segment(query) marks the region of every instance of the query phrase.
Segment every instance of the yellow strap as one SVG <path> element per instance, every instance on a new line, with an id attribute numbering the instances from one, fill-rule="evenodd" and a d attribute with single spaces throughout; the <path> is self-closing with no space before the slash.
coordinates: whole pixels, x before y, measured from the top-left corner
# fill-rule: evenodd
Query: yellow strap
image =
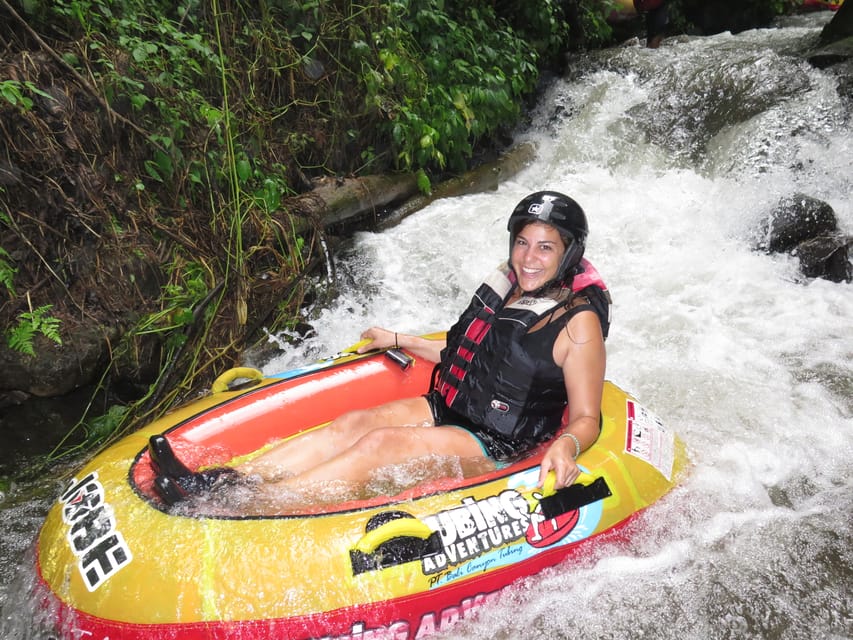
<path id="1" fill-rule="evenodd" d="M 556 491 L 555 487 L 556 481 L 556 475 L 553 471 L 549 471 L 543 483 L 542 492 L 541 490 L 542 497 L 547 497 L 553 495 Z"/>
<path id="2" fill-rule="evenodd" d="M 246 378 L 252 380 L 262 380 L 264 376 L 259 370 L 247 367 L 236 367 L 226 371 L 218 377 L 213 383 L 211 389 L 213 393 L 221 393 L 229 390 L 229 384 L 239 378 Z"/>
<path id="3" fill-rule="evenodd" d="M 354 549 L 366 554 L 372 553 L 383 543 L 399 537 L 414 537 L 426 540 L 434 532 L 428 526 L 418 519 L 405 517 L 392 520 L 366 533 L 356 544 Z"/>
<path id="4" fill-rule="evenodd" d="M 556 476 L 553 471 L 549 471 L 545 478 L 541 492 L 542 497 L 548 497 L 556 493 L 555 485 L 556 483 Z M 578 484 L 582 483 L 586 484 L 590 484 L 595 481 L 595 477 L 588 473 L 582 471 L 574 483 Z"/>
<path id="5" fill-rule="evenodd" d="M 370 339 L 364 339 L 344 349 L 339 353 L 344 354 L 348 354 L 355 353 L 363 346 L 370 344 L 374 340 Z"/>

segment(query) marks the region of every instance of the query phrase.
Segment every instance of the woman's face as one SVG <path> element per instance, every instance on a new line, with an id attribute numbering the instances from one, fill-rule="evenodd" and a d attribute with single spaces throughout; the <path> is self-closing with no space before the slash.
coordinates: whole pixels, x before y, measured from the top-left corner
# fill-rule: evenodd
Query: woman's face
<path id="1" fill-rule="evenodd" d="M 523 227 L 516 237 L 511 252 L 511 262 L 520 287 L 525 292 L 532 292 L 554 279 L 566 248 L 558 231 L 550 225 L 540 222 L 532 222 Z"/>

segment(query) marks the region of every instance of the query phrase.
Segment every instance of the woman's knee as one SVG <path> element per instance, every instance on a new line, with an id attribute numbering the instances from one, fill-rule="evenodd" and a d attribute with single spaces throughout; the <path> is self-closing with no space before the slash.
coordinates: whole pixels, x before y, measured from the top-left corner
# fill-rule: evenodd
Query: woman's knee
<path id="1" fill-rule="evenodd" d="M 370 430 L 365 433 L 351 446 L 351 450 L 361 456 L 368 457 L 386 457 L 393 458 L 396 450 L 404 442 L 404 438 L 401 437 L 400 428 L 379 428 Z"/>
<path id="2" fill-rule="evenodd" d="M 325 428 L 334 439 L 343 445 L 361 437 L 372 429 L 376 428 L 374 416 L 374 412 L 370 409 L 364 410 L 354 410 L 341 415 L 336 418 Z"/>

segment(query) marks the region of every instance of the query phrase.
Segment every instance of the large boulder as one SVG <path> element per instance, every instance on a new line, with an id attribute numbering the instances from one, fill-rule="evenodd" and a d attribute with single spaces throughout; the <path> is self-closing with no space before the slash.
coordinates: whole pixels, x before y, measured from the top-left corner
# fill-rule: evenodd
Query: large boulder
<path id="1" fill-rule="evenodd" d="M 825 44 L 842 40 L 853 36 L 853 3 L 847 2 L 842 4 L 830 21 L 822 30 L 820 38 L 821 42 Z"/>
<path id="2" fill-rule="evenodd" d="M 828 203 L 800 193 L 782 199 L 760 223 L 754 248 L 769 253 L 789 253 L 798 257 L 803 274 L 812 278 L 822 278 L 837 282 L 850 282 L 853 277 L 853 270 L 849 258 L 849 251 L 853 243 L 853 237 L 843 235 L 839 231 L 835 212 Z"/>
<path id="3" fill-rule="evenodd" d="M 108 342 L 117 338 L 114 330 L 111 335 L 105 335 L 105 327 L 90 325 L 70 326 L 66 325 L 63 329 L 69 335 L 60 346 L 41 336 L 35 336 L 34 344 L 38 357 L 12 350 L 4 343 L 0 344 L 0 407 L 22 400 L 30 396 L 43 397 L 60 396 L 80 387 L 92 383 L 108 360 Z"/>
<path id="4" fill-rule="evenodd" d="M 827 203 L 804 194 L 798 193 L 780 200 L 760 225 L 756 244 L 758 249 L 771 253 L 791 251 L 802 242 L 820 236 L 838 232 L 837 218 L 831 206 Z"/>
<path id="5" fill-rule="evenodd" d="M 825 69 L 836 65 L 841 66 L 839 72 L 840 84 L 849 86 L 850 73 L 853 62 L 853 3 L 848 2 L 841 6 L 831 20 L 822 30 L 819 39 L 819 47 L 808 55 L 809 63 L 818 68 Z"/>
<path id="6" fill-rule="evenodd" d="M 818 47 L 808 55 L 808 60 L 811 65 L 817 68 L 826 70 L 836 76 L 838 84 L 837 89 L 839 95 L 845 104 L 848 111 L 853 105 L 853 2 L 845 2 L 821 31 Z"/>

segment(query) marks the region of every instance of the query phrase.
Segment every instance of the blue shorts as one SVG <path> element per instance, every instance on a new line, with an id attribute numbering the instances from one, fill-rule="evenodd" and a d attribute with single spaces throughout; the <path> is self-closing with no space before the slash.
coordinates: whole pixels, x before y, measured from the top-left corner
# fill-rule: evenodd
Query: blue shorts
<path id="1" fill-rule="evenodd" d="M 530 443 L 511 440 L 472 422 L 468 419 L 447 406 L 443 397 L 436 389 L 422 396 L 427 400 L 435 425 L 457 427 L 471 434 L 478 442 L 485 456 L 494 462 L 499 469 L 519 458 L 531 448 Z"/>

